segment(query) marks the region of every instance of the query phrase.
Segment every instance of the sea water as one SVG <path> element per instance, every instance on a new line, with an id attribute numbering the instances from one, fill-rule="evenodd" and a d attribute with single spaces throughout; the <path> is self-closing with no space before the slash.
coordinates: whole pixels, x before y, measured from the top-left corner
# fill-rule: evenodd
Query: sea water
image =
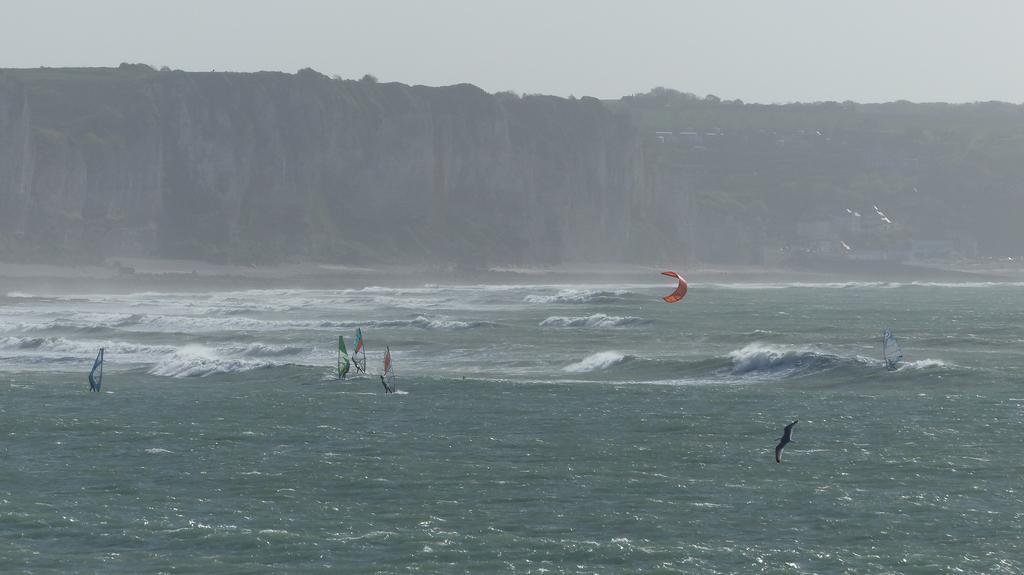
<path id="1" fill-rule="evenodd" d="M 694 284 L 682 303 L 664 304 L 665 285 L 458 286 L 53 296 L 14 292 L 0 298 L 0 572 L 654 573 L 938 573 L 1020 573 L 1024 568 L 1024 384 L 1024 286 L 1016 284 Z M 334 381 L 337 335 L 351 344 L 357 326 L 364 332 L 370 374 Z M 879 353 L 883 328 L 893 328 L 907 359 L 897 371 L 886 371 Z M 377 374 L 387 344 L 398 372 L 398 394 L 385 395 Z M 86 376 L 99 347 L 107 349 L 102 393 L 89 393 Z M 800 420 L 779 465 L 772 452 L 785 424 Z"/>

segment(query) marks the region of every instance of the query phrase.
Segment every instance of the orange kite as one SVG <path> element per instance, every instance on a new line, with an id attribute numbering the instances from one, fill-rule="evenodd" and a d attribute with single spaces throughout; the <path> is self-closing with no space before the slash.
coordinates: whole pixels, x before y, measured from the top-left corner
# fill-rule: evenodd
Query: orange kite
<path id="1" fill-rule="evenodd" d="M 665 301 L 669 303 L 674 303 L 680 301 L 686 295 L 688 287 L 686 280 L 676 272 L 672 271 L 666 271 L 661 273 L 663 275 L 673 277 L 678 279 L 678 286 L 674 292 L 662 298 Z"/>

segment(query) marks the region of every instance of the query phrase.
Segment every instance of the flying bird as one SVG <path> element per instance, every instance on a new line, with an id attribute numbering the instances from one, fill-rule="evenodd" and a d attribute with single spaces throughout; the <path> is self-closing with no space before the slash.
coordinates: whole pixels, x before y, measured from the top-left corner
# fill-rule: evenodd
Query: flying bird
<path id="1" fill-rule="evenodd" d="M 775 458 L 777 463 L 781 463 L 781 455 L 786 445 L 791 442 L 793 427 L 798 423 L 798 419 L 785 427 L 783 435 L 780 439 L 780 443 L 775 447 Z"/>

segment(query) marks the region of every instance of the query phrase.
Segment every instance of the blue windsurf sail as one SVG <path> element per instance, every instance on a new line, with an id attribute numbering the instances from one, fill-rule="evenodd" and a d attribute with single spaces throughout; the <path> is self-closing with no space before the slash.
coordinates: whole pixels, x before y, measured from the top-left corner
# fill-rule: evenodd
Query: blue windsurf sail
<path id="1" fill-rule="evenodd" d="M 100 348 L 88 377 L 91 391 L 99 392 L 101 387 L 103 375 L 104 348 Z"/>

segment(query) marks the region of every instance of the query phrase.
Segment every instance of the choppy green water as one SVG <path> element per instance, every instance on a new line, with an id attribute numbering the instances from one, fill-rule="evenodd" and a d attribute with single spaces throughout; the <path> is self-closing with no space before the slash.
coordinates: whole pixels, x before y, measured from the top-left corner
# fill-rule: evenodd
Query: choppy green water
<path id="1" fill-rule="evenodd" d="M 1024 433 L 1022 286 L 982 284 L 964 286 L 875 284 L 799 286 L 694 285 L 682 304 L 661 304 L 664 286 L 420 288 L 416 290 L 290 291 L 44 298 L 15 293 L 0 302 L 0 572 L 491 572 L 548 573 L 937 572 L 1020 573 L 1024 568 L 1021 446 Z M 374 371 L 386 342 L 395 354 L 402 394 L 386 397 L 374 378 L 329 382 L 333 337 L 350 334 L 363 325 Z M 885 372 L 877 355 L 881 331 L 888 324 L 902 341 L 908 363 L 897 372 Z M 108 348 L 104 393 L 89 394 L 84 375 L 98 346 Z M 801 420 L 780 466 L 771 452 L 786 422 Z"/>

